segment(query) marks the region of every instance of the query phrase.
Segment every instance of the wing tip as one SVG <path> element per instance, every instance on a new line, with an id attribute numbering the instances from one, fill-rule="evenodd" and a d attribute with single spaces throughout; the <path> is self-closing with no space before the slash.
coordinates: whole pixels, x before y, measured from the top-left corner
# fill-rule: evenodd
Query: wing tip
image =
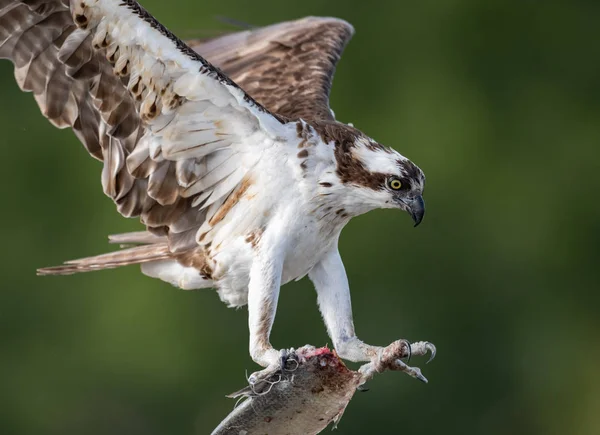
<path id="1" fill-rule="evenodd" d="M 339 25 L 346 28 L 351 37 L 355 32 L 354 26 L 350 23 L 344 19 L 336 17 L 326 16 L 307 16 L 297 21 L 312 21 L 316 23 L 323 24 L 321 25 L 330 24 Z"/>

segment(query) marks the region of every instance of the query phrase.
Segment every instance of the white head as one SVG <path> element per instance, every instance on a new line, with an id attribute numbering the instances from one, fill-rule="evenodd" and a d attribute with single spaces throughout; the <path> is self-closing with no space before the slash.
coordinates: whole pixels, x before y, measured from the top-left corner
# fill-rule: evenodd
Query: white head
<path id="1" fill-rule="evenodd" d="M 336 173 L 338 180 L 338 194 L 345 195 L 344 204 L 347 212 L 351 215 L 357 215 L 378 208 L 399 208 L 409 213 L 417 226 L 423 218 L 424 212 L 424 202 L 422 197 L 425 179 L 423 172 L 412 162 L 393 149 L 382 146 L 355 129 L 338 123 L 339 127 L 335 129 L 336 134 L 329 137 L 335 144 Z"/>

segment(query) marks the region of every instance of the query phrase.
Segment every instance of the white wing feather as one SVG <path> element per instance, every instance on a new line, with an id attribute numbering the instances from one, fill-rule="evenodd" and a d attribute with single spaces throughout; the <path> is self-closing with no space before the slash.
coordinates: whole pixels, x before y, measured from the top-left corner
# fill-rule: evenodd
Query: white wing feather
<path id="1" fill-rule="evenodd" d="M 71 127 L 90 153 L 103 162 L 102 181 L 104 192 L 113 199 L 124 216 L 139 216 L 155 235 L 169 235 L 170 247 L 177 251 L 197 248 L 199 227 L 207 228 L 207 223 L 226 199 L 255 168 L 262 155 L 277 144 L 296 139 L 295 125 L 267 111 L 220 71 L 178 39 L 133 0 L 0 0 L 0 58 L 8 58 L 14 63 L 17 82 L 24 91 L 32 91 L 43 114 L 58 128 Z"/>
<path id="2" fill-rule="evenodd" d="M 96 46 L 107 46 L 106 55 L 114 64 L 115 73 L 126 68 L 130 76 L 126 87 L 139 102 L 139 111 L 145 130 L 129 156 L 114 152 L 115 164 L 110 165 L 112 172 L 104 175 L 105 180 L 113 179 L 125 163 L 129 172 L 139 177 L 148 177 L 148 194 L 162 205 L 172 204 L 177 197 L 192 198 L 191 206 L 206 211 L 203 228 L 225 199 L 239 184 L 260 158 L 261 150 L 287 134 L 282 122 L 255 102 L 225 76 L 197 54 L 191 51 L 155 21 L 134 1 L 108 0 L 71 0 L 71 11 L 75 20 L 82 28 L 72 33 L 60 56 L 66 57 L 70 48 L 90 38 Z M 177 188 L 177 195 L 169 194 L 169 188 Z M 167 177 L 173 177 L 176 181 L 168 185 Z M 173 167 L 163 163 L 173 162 Z"/>

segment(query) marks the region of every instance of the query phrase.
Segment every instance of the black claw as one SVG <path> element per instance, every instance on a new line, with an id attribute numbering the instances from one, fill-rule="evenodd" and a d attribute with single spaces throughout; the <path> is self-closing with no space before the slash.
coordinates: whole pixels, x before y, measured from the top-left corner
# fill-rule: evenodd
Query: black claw
<path id="1" fill-rule="evenodd" d="M 423 376 L 423 375 L 419 373 L 416 377 L 416 379 L 420 380 L 422 382 L 427 384 L 428 382 L 427 378 Z"/>
<path id="2" fill-rule="evenodd" d="M 408 354 L 406 363 L 408 364 L 410 362 L 412 354 L 412 350 L 410 341 L 409 341 L 405 339 L 404 341 L 406 342 L 408 350 Z"/>
<path id="3" fill-rule="evenodd" d="M 282 349 L 280 352 L 280 368 L 282 372 L 292 372 L 296 370 L 299 366 L 299 362 L 296 354 L 294 348 L 289 349 Z M 290 368 L 290 362 L 294 362 L 293 363 Z"/>
<path id="4" fill-rule="evenodd" d="M 433 360 L 435 358 L 436 354 L 436 348 L 433 344 L 428 342 L 426 346 L 427 349 L 431 352 L 431 356 L 430 357 L 426 363 L 427 364 Z"/>
<path id="5" fill-rule="evenodd" d="M 371 389 L 361 386 L 363 385 L 359 385 L 357 388 L 357 391 L 362 392 L 367 392 Z"/>
<path id="6" fill-rule="evenodd" d="M 289 355 L 286 349 L 281 349 L 280 352 L 280 365 L 282 370 L 285 370 L 287 360 L 288 360 Z"/>

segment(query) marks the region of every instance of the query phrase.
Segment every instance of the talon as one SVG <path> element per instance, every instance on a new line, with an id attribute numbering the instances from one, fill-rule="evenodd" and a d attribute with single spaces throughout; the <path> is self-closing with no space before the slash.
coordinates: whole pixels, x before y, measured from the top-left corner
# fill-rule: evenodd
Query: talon
<path id="1" fill-rule="evenodd" d="M 289 356 L 287 349 L 281 349 L 280 352 L 280 366 L 282 370 L 284 370 L 286 365 L 287 360 Z"/>
<path id="2" fill-rule="evenodd" d="M 421 370 L 417 367 L 415 367 L 405 366 L 403 371 L 408 374 L 414 378 L 419 380 L 424 383 L 428 383 L 428 381 L 426 377 L 422 374 Z"/>
<path id="3" fill-rule="evenodd" d="M 419 369 L 417 369 L 418 371 L 419 372 L 415 373 L 414 377 L 422 382 L 427 384 L 428 382 L 427 378 L 423 375 L 422 374 Z"/>
<path id="4" fill-rule="evenodd" d="M 408 364 L 410 362 L 412 354 L 412 347 L 411 342 L 405 339 L 404 341 L 406 342 L 408 350 L 407 363 Z"/>
<path id="5" fill-rule="evenodd" d="M 395 367 L 391 369 L 401 371 L 421 381 L 421 382 L 428 383 L 427 378 L 422 374 L 421 370 L 417 367 L 413 367 L 409 366 L 400 359 L 396 359 L 395 363 Z"/>
<path id="6" fill-rule="evenodd" d="M 289 350 L 281 350 L 281 372 L 293 372 L 297 370 L 300 364 L 294 348 L 290 348 Z M 293 363 L 292 367 L 289 367 L 291 363 Z"/>
<path id="7" fill-rule="evenodd" d="M 420 356 L 426 356 L 428 352 L 431 354 L 427 363 L 431 362 L 435 358 L 436 354 L 436 347 L 432 343 L 425 341 L 421 341 L 411 344 L 411 350 L 412 354 Z"/>
<path id="8" fill-rule="evenodd" d="M 426 363 L 427 364 L 433 360 L 435 358 L 436 354 L 436 347 L 432 343 L 428 342 L 427 341 L 425 346 L 427 350 L 432 354 Z"/>

